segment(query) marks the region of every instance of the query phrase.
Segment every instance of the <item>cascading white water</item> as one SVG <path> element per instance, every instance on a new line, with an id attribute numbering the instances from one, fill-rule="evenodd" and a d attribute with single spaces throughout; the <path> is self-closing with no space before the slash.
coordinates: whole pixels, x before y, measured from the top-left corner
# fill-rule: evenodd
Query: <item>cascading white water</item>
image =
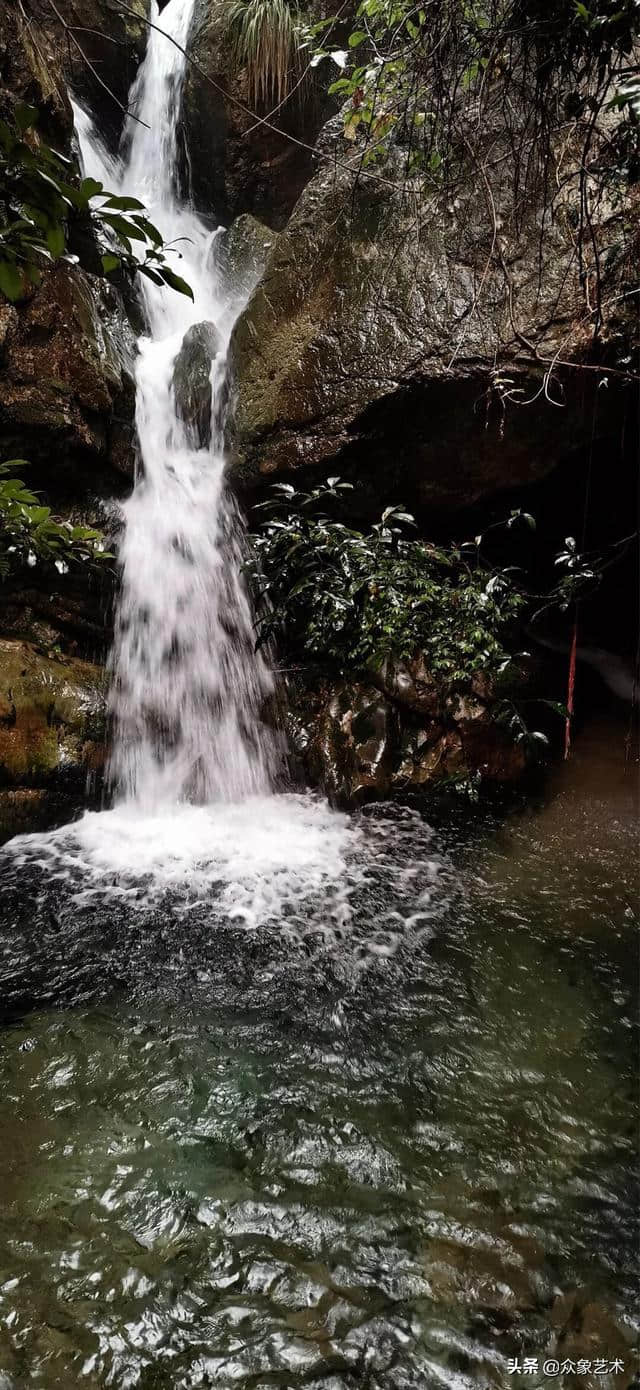
<path id="1" fill-rule="evenodd" d="M 274 685 L 266 663 L 254 650 L 252 615 L 242 581 L 240 541 L 232 497 L 225 487 L 220 396 L 224 380 L 224 359 L 235 313 L 219 291 L 211 258 L 212 236 L 193 212 L 180 204 L 176 191 L 177 135 L 188 32 L 195 0 L 170 0 L 160 19 L 154 2 L 148 52 L 131 97 L 137 120 L 127 124 L 120 189 L 142 199 L 167 242 L 178 247 L 181 258 L 176 267 L 192 288 L 193 300 L 141 277 L 149 332 L 139 342 L 136 419 L 141 461 L 139 481 L 124 509 L 125 530 L 120 550 L 122 580 L 112 661 L 114 734 L 110 771 L 117 797 L 135 801 L 146 810 L 185 800 L 201 802 L 233 801 L 270 791 L 275 761 L 273 739 L 260 720 L 260 709 Z M 220 348 L 212 370 L 212 447 L 197 448 L 178 414 L 172 380 L 174 363 L 187 329 L 203 320 L 215 324 Z"/>

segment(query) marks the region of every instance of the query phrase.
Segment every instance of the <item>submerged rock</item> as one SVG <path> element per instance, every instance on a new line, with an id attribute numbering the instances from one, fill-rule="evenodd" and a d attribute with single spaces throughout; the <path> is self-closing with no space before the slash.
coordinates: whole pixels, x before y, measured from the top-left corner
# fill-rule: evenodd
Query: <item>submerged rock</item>
<path id="1" fill-rule="evenodd" d="M 210 444 L 212 424 L 211 420 L 212 398 L 211 372 L 213 360 L 220 347 L 220 336 L 214 322 L 204 321 L 194 325 L 186 332 L 174 365 L 173 380 L 177 414 L 184 421 L 190 438 L 197 447 L 206 448 Z"/>

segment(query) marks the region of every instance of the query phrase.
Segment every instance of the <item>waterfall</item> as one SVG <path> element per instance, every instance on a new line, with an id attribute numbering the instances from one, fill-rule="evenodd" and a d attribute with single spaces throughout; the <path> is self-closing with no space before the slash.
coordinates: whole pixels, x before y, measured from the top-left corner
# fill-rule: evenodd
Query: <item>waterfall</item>
<path id="1" fill-rule="evenodd" d="M 342 936 L 351 919 L 350 895 L 361 880 L 361 830 L 310 792 L 277 792 L 278 744 L 260 716 L 275 683 L 262 654 L 255 651 L 253 616 L 243 580 L 243 532 L 233 498 L 225 483 L 222 437 L 226 353 L 233 324 L 242 306 L 221 282 L 212 252 L 215 237 L 177 193 L 177 130 L 186 59 L 170 38 L 184 48 L 195 0 L 169 0 L 160 17 L 154 0 L 149 45 L 129 102 L 138 119 L 128 121 L 118 161 L 107 153 L 88 114 L 76 107 L 76 125 L 86 171 L 111 190 L 143 199 L 166 242 L 175 244 L 173 267 L 192 287 L 194 300 L 140 278 L 147 327 L 138 344 L 136 415 L 140 462 L 133 492 L 124 505 L 119 554 L 121 577 L 111 669 L 111 710 L 115 735 L 108 770 L 115 798 L 109 811 L 86 811 L 80 819 L 51 832 L 16 837 L 4 851 L 19 874 L 35 864 L 52 880 L 63 880 L 80 911 L 98 900 L 139 910 L 161 898 L 175 915 L 203 907 L 212 925 L 272 925 L 295 944 L 308 936 L 326 943 Z M 173 383 L 175 362 L 186 332 L 206 323 L 217 348 L 211 371 L 211 443 L 201 448 L 181 419 Z"/>
<path id="2" fill-rule="evenodd" d="M 124 531 L 119 553 L 122 577 L 111 666 L 114 739 L 109 771 L 116 799 L 135 802 L 143 811 L 181 802 L 236 801 L 270 791 L 276 762 L 273 737 L 260 721 L 260 710 L 274 685 L 264 658 L 255 652 L 252 616 L 242 577 L 242 538 L 233 500 L 224 480 L 222 393 L 225 375 L 225 356 L 234 317 L 218 283 L 211 255 L 212 235 L 189 207 L 181 204 L 176 190 L 177 134 L 186 61 L 183 54 L 195 0 L 170 0 L 159 19 L 157 3 L 152 4 L 151 21 L 165 32 L 151 29 L 146 57 L 132 90 L 131 107 L 137 119 L 130 119 L 124 134 L 119 190 L 142 198 L 165 240 L 175 246 L 175 268 L 192 288 L 194 300 L 140 277 L 148 330 L 138 343 L 136 422 L 141 460 L 135 488 L 124 508 Z M 212 366 L 212 438 L 210 448 L 197 447 L 179 415 L 171 376 L 186 330 L 201 322 L 215 324 L 218 351 Z M 85 121 L 79 136 L 88 150 L 86 164 L 95 171 L 105 156 Z"/>

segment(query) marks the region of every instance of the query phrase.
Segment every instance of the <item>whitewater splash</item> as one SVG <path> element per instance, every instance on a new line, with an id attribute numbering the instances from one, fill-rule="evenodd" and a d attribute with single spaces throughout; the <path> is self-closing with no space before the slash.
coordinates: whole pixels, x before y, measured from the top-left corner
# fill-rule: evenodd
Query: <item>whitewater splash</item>
<path id="1" fill-rule="evenodd" d="M 225 484 L 222 434 L 226 351 L 240 304 L 220 278 L 211 252 L 215 238 L 176 192 L 177 137 L 187 38 L 195 0 L 169 0 L 160 17 L 154 0 L 148 49 L 129 101 L 140 121 L 128 121 L 120 161 L 108 156 L 87 113 L 76 107 L 76 123 L 86 171 L 111 189 L 143 199 L 166 241 L 176 244 L 175 269 L 193 289 L 193 300 L 142 279 L 147 328 L 138 345 L 136 416 L 141 465 L 133 492 L 123 508 L 124 533 L 119 548 L 121 583 L 111 664 L 111 710 L 115 736 L 108 770 L 115 805 L 48 834 L 16 837 L 6 849 L 15 872 L 30 872 L 34 884 L 53 880 L 79 906 L 106 900 L 145 909 L 162 899 L 174 916 L 205 906 L 211 923 L 273 926 L 292 939 L 341 940 L 357 919 L 353 896 L 367 905 L 363 929 L 371 939 L 381 931 L 385 953 L 408 929 L 420 933 L 432 916 L 435 886 L 442 876 L 442 860 L 432 852 L 429 830 L 415 813 L 348 818 L 310 794 L 277 792 L 279 745 L 260 715 L 275 686 L 263 654 L 255 652 L 253 617 L 243 578 L 243 535 L 232 497 Z M 202 322 L 215 325 L 217 353 L 212 365 L 211 446 L 196 446 L 178 412 L 173 382 L 174 365 L 186 332 Z"/>

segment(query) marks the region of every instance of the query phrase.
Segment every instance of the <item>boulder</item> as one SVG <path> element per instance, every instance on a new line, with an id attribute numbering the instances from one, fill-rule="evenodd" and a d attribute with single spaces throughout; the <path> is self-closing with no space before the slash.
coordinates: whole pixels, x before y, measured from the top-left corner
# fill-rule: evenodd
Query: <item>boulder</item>
<path id="1" fill-rule="evenodd" d="M 174 365 L 173 380 L 177 414 L 185 423 L 190 440 L 196 447 L 205 448 L 210 444 L 212 427 L 211 415 L 212 401 L 211 371 L 213 360 L 220 347 L 220 337 L 214 322 L 204 321 L 190 327 L 185 335 Z"/>
<path id="2" fill-rule="evenodd" d="M 435 195 L 429 199 L 391 163 L 384 171 L 384 182 L 365 175 L 354 185 L 353 173 L 341 166 L 350 155 L 333 122 L 320 140 L 324 163 L 305 189 L 272 252 L 263 277 L 235 327 L 229 352 L 235 399 L 231 444 L 236 477 L 248 484 L 321 465 L 355 480 L 379 510 L 380 502 L 400 497 L 416 510 L 461 508 L 504 488 L 519 487 L 544 477 L 558 462 L 589 443 L 593 414 L 589 402 L 597 387 L 597 373 L 572 373 L 548 395 L 564 391 L 564 409 L 559 410 L 542 388 L 543 365 L 571 341 L 574 353 L 586 352 L 583 302 L 568 218 L 546 227 L 543 249 L 535 207 L 524 227 L 500 235 L 500 256 L 492 248 L 492 230 L 472 178 L 453 207 Z M 613 380 L 599 398 L 597 431 L 605 437 L 620 403 Z M 512 403 L 517 390 L 528 405 Z"/>
<path id="3" fill-rule="evenodd" d="M 29 642 L 0 640 L 0 787 L 15 792 L 32 789 L 84 798 L 89 778 L 97 779 L 102 771 L 105 755 L 105 710 L 106 674 L 103 668 L 86 661 L 44 654 Z"/>
<path id="4" fill-rule="evenodd" d="M 230 299 L 246 301 L 264 272 L 268 258 L 277 240 L 277 234 L 252 215 L 247 213 L 239 216 L 219 234 L 214 243 L 214 260 L 226 292 Z"/>

